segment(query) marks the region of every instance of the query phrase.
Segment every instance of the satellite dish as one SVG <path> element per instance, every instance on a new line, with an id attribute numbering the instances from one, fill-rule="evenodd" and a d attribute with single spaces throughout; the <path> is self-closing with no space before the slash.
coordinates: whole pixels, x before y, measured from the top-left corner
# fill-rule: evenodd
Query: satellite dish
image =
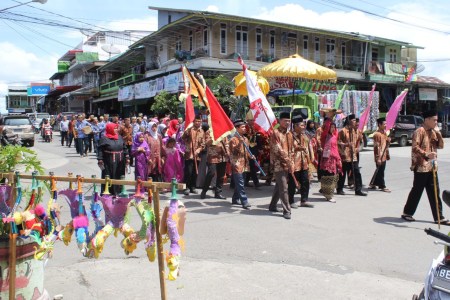
<path id="1" fill-rule="evenodd" d="M 111 44 L 112 45 L 108 44 L 106 44 L 101 46 L 101 49 L 110 54 L 117 54 L 121 53 L 121 50 L 120 49 L 116 47 Z"/>

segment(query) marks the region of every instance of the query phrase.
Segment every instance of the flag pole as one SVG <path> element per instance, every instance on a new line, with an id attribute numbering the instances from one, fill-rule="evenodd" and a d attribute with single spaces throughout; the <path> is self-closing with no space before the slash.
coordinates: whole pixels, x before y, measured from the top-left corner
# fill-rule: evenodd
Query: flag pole
<path id="1" fill-rule="evenodd" d="M 245 147 L 245 148 L 250 155 L 251 159 L 254 160 L 254 161 L 256 165 L 259 169 L 263 176 L 266 176 L 265 172 L 263 170 L 257 160 L 255 156 L 253 155 L 248 146 L 244 141 L 243 143 Z M 236 130 L 235 134 L 237 137 L 242 138 L 242 137 Z"/>

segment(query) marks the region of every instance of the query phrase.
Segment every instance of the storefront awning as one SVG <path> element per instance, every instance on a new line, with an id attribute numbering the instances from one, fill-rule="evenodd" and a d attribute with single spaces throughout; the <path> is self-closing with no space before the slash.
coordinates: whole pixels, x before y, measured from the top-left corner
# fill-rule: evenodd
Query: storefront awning
<path id="1" fill-rule="evenodd" d="M 47 96 L 55 97 L 69 92 L 74 91 L 81 88 L 83 86 L 77 85 L 73 86 L 58 86 L 50 91 Z"/>
<path id="2" fill-rule="evenodd" d="M 93 100 L 92 102 L 95 103 L 97 103 L 110 100 L 115 99 L 117 99 L 117 95 L 111 95 L 109 96 L 101 97 Z"/>

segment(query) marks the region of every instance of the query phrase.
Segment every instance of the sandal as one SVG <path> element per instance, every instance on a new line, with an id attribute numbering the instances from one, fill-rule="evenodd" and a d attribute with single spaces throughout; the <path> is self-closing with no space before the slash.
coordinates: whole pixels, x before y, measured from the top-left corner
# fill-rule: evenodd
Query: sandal
<path id="1" fill-rule="evenodd" d="M 387 188 L 380 189 L 384 192 L 391 193 L 391 190 Z"/>
<path id="2" fill-rule="evenodd" d="M 415 220 L 412 216 L 404 214 L 400 217 L 403 219 L 409 222 L 414 222 Z"/>
<path id="3" fill-rule="evenodd" d="M 450 221 L 447 219 L 442 219 L 444 220 L 440 220 L 440 224 L 443 225 L 445 225 L 450 226 Z M 438 224 L 438 221 L 433 222 L 436 224 Z"/>

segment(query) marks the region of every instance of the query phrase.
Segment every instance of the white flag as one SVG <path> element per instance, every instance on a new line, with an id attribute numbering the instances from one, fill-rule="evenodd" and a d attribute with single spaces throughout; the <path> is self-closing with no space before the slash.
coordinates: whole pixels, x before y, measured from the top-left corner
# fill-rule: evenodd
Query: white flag
<path id="1" fill-rule="evenodd" d="M 247 69 L 244 64 L 242 64 L 244 68 L 244 74 L 246 78 L 246 85 L 249 99 L 250 103 L 250 108 L 253 114 L 256 129 L 264 133 L 270 132 L 273 127 L 277 122 L 276 118 L 271 108 L 269 103 L 261 90 L 254 77 L 250 75 Z"/>

